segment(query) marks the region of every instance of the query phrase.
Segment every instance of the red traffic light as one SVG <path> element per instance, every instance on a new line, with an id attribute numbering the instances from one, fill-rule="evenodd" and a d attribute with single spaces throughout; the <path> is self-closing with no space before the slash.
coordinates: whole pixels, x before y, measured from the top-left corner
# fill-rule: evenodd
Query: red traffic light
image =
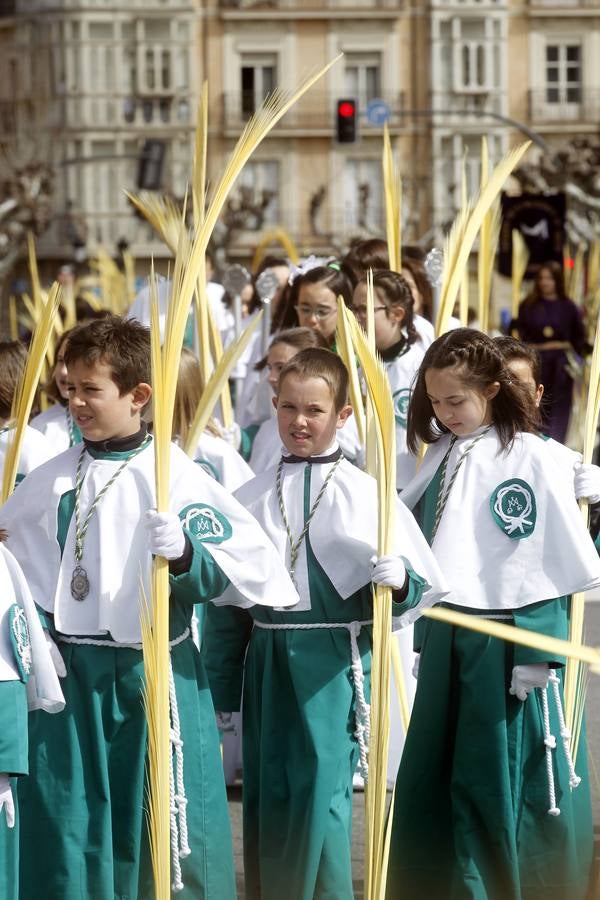
<path id="1" fill-rule="evenodd" d="M 338 114 L 343 118 L 350 118 L 354 116 L 356 111 L 356 107 L 353 101 L 344 100 L 339 102 L 338 107 Z"/>

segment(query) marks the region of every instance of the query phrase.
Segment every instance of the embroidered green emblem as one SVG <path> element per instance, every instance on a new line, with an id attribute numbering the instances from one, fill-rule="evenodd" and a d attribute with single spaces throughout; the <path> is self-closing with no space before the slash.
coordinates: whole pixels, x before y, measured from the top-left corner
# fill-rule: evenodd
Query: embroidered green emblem
<path id="1" fill-rule="evenodd" d="M 14 657 L 21 680 L 25 683 L 27 682 L 31 673 L 32 665 L 32 655 L 28 624 L 24 609 L 19 604 L 14 604 L 10 607 L 9 616 L 10 639 Z"/>
<path id="2" fill-rule="evenodd" d="M 533 489 L 524 481 L 518 478 L 514 478 L 501 483 L 492 494 L 490 500 L 490 508 L 495 522 L 509 538 L 519 540 L 530 536 L 534 531 L 536 520 L 536 505 Z"/>
<path id="3" fill-rule="evenodd" d="M 193 536 L 201 541 L 211 543 L 222 543 L 232 536 L 232 526 L 223 514 L 211 506 L 206 504 L 188 506 L 179 514 L 184 528 Z"/>
<path id="4" fill-rule="evenodd" d="M 393 395 L 393 402 L 395 418 L 396 423 L 406 428 L 408 409 L 412 393 L 411 389 L 406 388 L 396 391 Z"/>
<path id="5" fill-rule="evenodd" d="M 195 463 L 199 465 L 207 474 L 218 482 L 220 482 L 219 473 L 215 466 L 208 460 L 202 457 L 194 459 Z"/>

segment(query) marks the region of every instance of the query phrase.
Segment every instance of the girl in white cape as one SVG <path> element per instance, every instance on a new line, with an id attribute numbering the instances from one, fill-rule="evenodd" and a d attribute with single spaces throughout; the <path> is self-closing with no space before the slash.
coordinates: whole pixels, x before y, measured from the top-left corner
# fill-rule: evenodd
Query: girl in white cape
<path id="1" fill-rule="evenodd" d="M 563 657 L 510 644 L 464 629 L 429 620 L 415 631 L 420 658 L 417 692 L 397 780 L 387 892 L 395 900 L 420 896 L 441 900 L 467 897 L 580 900 L 586 896 L 592 859 L 593 841 L 589 796 L 576 775 L 559 728 Z M 472 329 L 459 329 L 443 335 L 427 349 L 415 386 L 408 419 L 408 447 L 415 449 L 421 439 L 431 446 L 417 475 L 401 496 L 410 508 L 419 507 L 422 528 L 449 583 L 448 604 L 473 616 L 504 620 L 519 627 L 563 638 L 568 632 L 568 595 L 600 585 L 600 562 L 577 509 L 572 487 L 547 444 L 538 437 L 535 409 L 525 389 L 510 374 L 494 341 Z"/>
<path id="2" fill-rule="evenodd" d="M 50 383 L 45 387 L 45 393 L 53 402 L 49 408 L 32 418 L 30 426 L 43 434 L 55 455 L 82 441 L 81 433 L 70 412 L 68 404 L 67 377 L 67 370 L 64 359 L 64 355 L 70 330 L 61 335 L 55 350 L 55 363 Z"/>

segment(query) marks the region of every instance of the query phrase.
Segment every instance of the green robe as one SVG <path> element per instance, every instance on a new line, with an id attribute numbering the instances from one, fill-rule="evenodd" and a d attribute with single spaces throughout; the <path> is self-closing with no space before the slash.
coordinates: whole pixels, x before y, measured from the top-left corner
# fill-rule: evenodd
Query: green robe
<path id="1" fill-rule="evenodd" d="M 36 712 L 30 715 L 30 778 L 20 780 L 18 797 L 21 811 L 20 900 L 84 900 L 144 900 L 154 896 L 146 821 L 146 719 L 142 703 L 143 671 L 141 650 L 62 643 L 53 628 L 53 616 L 42 612 L 42 619 L 59 645 L 68 672 L 62 683 L 66 704 L 64 711 L 52 716 Z M 197 648 L 190 637 L 171 649 L 171 656 L 184 748 L 184 776 L 191 855 L 180 861 L 185 888 L 176 896 L 198 900 L 227 900 L 236 896 L 231 834 L 215 718 L 206 676 Z M 189 572 L 171 577 L 170 633 L 173 640 L 190 625 L 193 606 L 200 596 L 206 600 L 220 595 L 229 582 L 200 542 L 188 533 L 194 552 Z M 73 509 L 73 491 L 62 497 L 58 518 L 58 539 L 62 550 Z"/>
<path id="2" fill-rule="evenodd" d="M 15 776 L 27 776 L 28 768 L 27 708 L 26 688 L 23 681 L 0 681 L 0 773 Z M 0 897 L 4 900 L 19 900 L 18 881 L 18 847 L 19 827 L 16 791 L 16 778 L 12 777 L 11 784 L 15 808 L 15 825 L 13 829 L 7 828 L 5 811 L 0 812 Z"/>
<path id="3" fill-rule="evenodd" d="M 416 649 L 421 651 L 417 691 L 396 785 L 387 892 L 388 900 L 547 900 L 584 900 L 589 886 L 593 846 L 592 822 L 584 735 L 581 740 L 576 769 L 583 782 L 571 792 L 553 697 L 549 694 L 551 732 L 558 740 L 552 756 L 559 818 L 548 815 L 549 799 L 540 693 L 537 689 L 524 703 L 508 693 L 513 665 L 546 662 L 560 670 L 565 660 L 464 629 L 427 619 L 415 629 Z M 514 625 L 565 638 L 568 632 L 568 599 L 560 598 L 513 610 Z M 439 484 L 439 472 L 428 488 L 420 506 L 424 533 L 430 537 Z"/>
<path id="4" fill-rule="evenodd" d="M 284 624 L 366 621 L 372 620 L 371 584 L 367 584 L 348 599 L 341 599 L 318 562 L 306 537 L 311 610 L 294 613 L 256 607 L 247 612 L 231 607 L 208 606 L 202 647 L 215 707 L 223 712 L 239 710 L 243 683 L 244 847 L 246 897 L 255 900 L 312 900 L 318 898 L 349 900 L 353 897 L 351 849 L 352 780 L 359 756 L 355 735 L 355 690 L 351 672 L 351 644 L 347 629 L 269 630 L 253 627 L 253 621 Z M 420 601 L 425 582 L 409 570 L 409 589 L 405 601 L 394 604 L 394 614 L 400 615 Z M 365 694 L 369 696 L 371 627 L 361 629 L 358 640 L 365 677 Z M 305 474 L 304 515 L 306 520 L 310 506 L 310 465 Z"/>

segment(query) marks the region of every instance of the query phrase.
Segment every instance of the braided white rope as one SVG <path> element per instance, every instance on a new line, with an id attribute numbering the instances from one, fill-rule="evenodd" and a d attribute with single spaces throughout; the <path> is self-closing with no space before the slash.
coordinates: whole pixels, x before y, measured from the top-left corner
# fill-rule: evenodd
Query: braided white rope
<path id="1" fill-rule="evenodd" d="M 62 643 L 78 645 L 105 647 L 116 649 L 132 649 L 142 651 L 142 643 L 125 643 L 108 640 L 100 640 L 87 637 L 81 637 L 66 635 L 59 633 L 56 636 L 58 641 Z M 168 643 L 170 649 L 180 644 L 190 636 L 190 628 L 187 626 L 183 633 Z"/>
<path id="2" fill-rule="evenodd" d="M 344 629 L 349 632 L 351 649 L 351 668 L 356 697 L 355 712 L 355 729 L 354 734 L 358 743 L 359 755 L 359 770 L 366 783 L 368 777 L 368 745 L 370 737 L 370 706 L 367 702 L 364 691 L 364 673 L 360 651 L 358 644 L 358 636 L 363 626 L 372 625 L 372 620 L 357 621 L 342 623 L 265 623 L 254 619 L 254 626 L 266 630 L 303 630 Z"/>
<path id="3" fill-rule="evenodd" d="M 549 794 L 549 805 L 548 813 L 553 816 L 560 816 L 560 810 L 556 804 L 555 785 L 554 778 L 552 752 L 556 747 L 556 738 L 550 733 L 549 710 L 548 705 L 547 688 L 540 688 L 542 704 L 544 732 L 544 738 Z"/>
<path id="4" fill-rule="evenodd" d="M 559 722 L 563 749 L 569 772 L 569 784 L 572 789 L 578 787 L 581 782 L 581 778 L 576 774 L 573 760 L 570 749 L 570 743 L 571 734 L 569 730 L 566 726 L 559 688 L 560 680 L 554 669 L 550 671 L 549 682 L 552 686 Z"/>

